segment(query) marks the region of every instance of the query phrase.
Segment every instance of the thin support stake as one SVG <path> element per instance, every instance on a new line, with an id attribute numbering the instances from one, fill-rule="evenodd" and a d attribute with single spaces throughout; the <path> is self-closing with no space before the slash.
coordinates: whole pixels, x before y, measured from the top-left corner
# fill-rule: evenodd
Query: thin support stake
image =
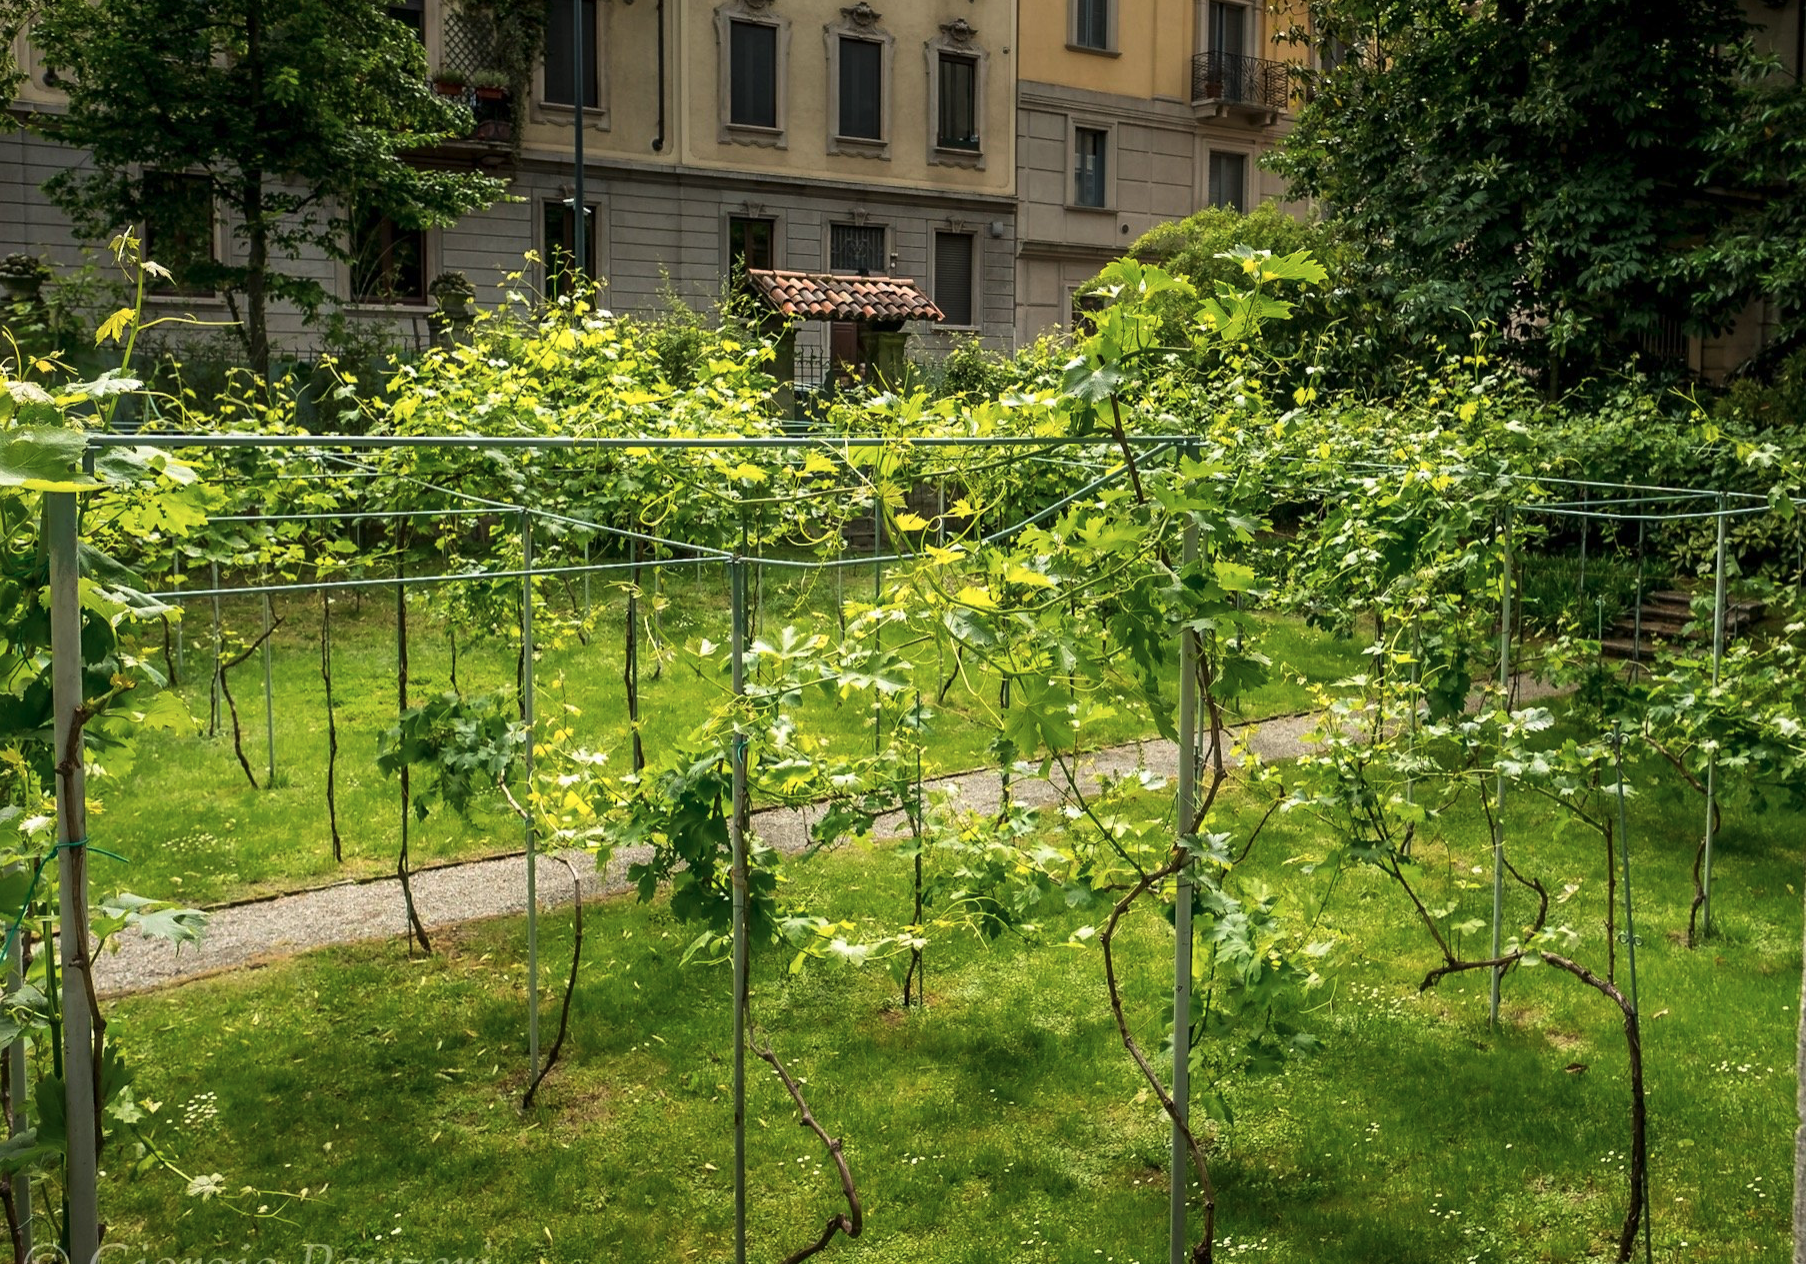
<path id="1" fill-rule="evenodd" d="M 1721 492 L 1719 499 L 1720 514 L 1717 520 L 1715 559 L 1715 584 L 1713 626 L 1712 682 L 1715 693 L 1720 683 L 1727 622 L 1727 555 L 1728 518 L 1724 496 Z M 1711 934 L 1712 914 L 1711 898 L 1716 806 L 1716 753 L 1708 751 L 1706 786 L 1706 818 L 1701 870 L 1702 936 Z"/>
<path id="2" fill-rule="evenodd" d="M 18 1135 L 30 1127 L 29 1112 L 28 1043 L 22 1036 L 7 1047 L 5 1071 L 10 1101 L 10 1115 L 6 1122 L 9 1137 Z M 32 1258 L 31 1182 L 28 1174 L 20 1173 L 11 1178 L 14 1212 L 18 1226 L 23 1257 L 28 1260 Z M 23 935 L 15 936 L 7 963 L 8 991 L 16 990 L 23 977 L 24 965 Z M 22 871 L 23 865 L 8 866 L 8 873 Z"/>
<path id="3" fill-rule="evenodd" d="M 73 493 L 51 492 L 44 494 L 45 534 L 49 543 L 59 886 L 60 954 L 62 976 L 65 1100 L 67 1135 L 65 1183 L 67 1207 L 67 1259 L 91 1261 L 98 1255 L 97 1144 L 93 1035 L 96 1018 L 89 1005 L 93 992 L 89 960 L 85 782 L 79 712 L 83 706 L 80 596 L 78 588 L 77 502 Z"/>
<path id="4" fill-rule="evenodd" d="M 212 620 L 213 670 L 210 687 L 210 705 L 209 736 L 218 734 L 220 719 L 220 675 L 223 659 L 223 637 L 221 600 L 218 594 L 221 588 L 218 562 L 214 561 L 210 563 L 211 586 L 215 594 L 212 599 Z"/>
<path id="5" fill-rule="evenodd" d="M 263 598 L 263 623 L 262 662 L 265 709 L 268 776 L 266 782 L 266 788 L 274 788 L 276 776 L 276 752 L 274 726 L 271 637 L 273 612 L 271 598 L 267 592 Z"/>
<path id="6" fill-rule="evenodd" d="M 532 574 L 534 559 L 534 547 L 531 511 L 523 509 L 521 513 L 521 538 L 524 572 L 521 611 L 522 662 L 521 683 L 521 714 L 526 733 L 523 767 L 529 806 L 533 771 L 534 692 L 534 646 Z M 524 817 L 524 842 L 526 861 L 526 895 L 527 911 L 529 1076 L 536 1075 L 539 1063 L 538 929 L 536 834 L 530 810 Z"/>
<path id="7" fill-rule="evenodd" d="M 1170 1264 L 1184 1264 L 1190 1258 L 1187 1225 L 1190 1154 L 1183 1127 L 1189 1116 L 1189 1063 L 1192 957 L 1192 917 L 1193 885 L 1190 865 L 1179 870 L 1175 898 L 1175 939 L 1173 999 L 1173 1056 L 1172 1095 L 1176 1118 L 1172 1126 L 1170 1194 Z M 1188 626 L 1181 632 L 1178 734 L 1179 762 L 1176 794 L 1176 821 L 1181 847 L 1195 814 L 1197 758 L 1196 748 L 1198 643 L 1196 633 Z M 1196 562 L 1198 554 L 1198 532 L 1195 523 L 1186 524 L 1182 555 L 1187 564 Z"/>
<path id="8" fill-rule="evenodd" d="M 1628 997 L 1632 1014 L 1641 1016 L 1636 958 L 1637 938 L 1635 931 L 1626 807 L 1626 787 L 1624 775 L 1622 724 L 1614 723 L 1613 742 L 1617 781 L 1616 790 L 1617 832 L 1622 874 L 1623 902 L 1629 990 Z M 1646 1152 L 1636 1156 L 1636 1165 L 1641 1175 L 1641 1202 L 1646 1264 L 1652 1264 L 1651 1210 L 1648 1192 L 1648 1165 Z M 1639 1146 L 1646 1146 L 1646 1137 L 1639 1137 Z M 1641 1040 L 1640 1020 L 1637 1039 Z"/>
<path id="9" fill-rule="evenodd" d="M 749 977 L 747 902 L 749 875 L 746 830 L 746 735 L 737 722 L 733 738 L 733 796 L 730 832 L 732 855 L 733 1012 L 734 1040 L 733 1063 L 734 1211 L 735 1264 L 745 1264 L 747 1256 L 746 1211 L 747 1192 L 746 1163 L 745 1054 Z M 737 700 L 745 694 L 744 667 L 746 616 L 746 584 L 743 560 L 737 557 L 728 563 L 731 597 L 731 664 L 733 693 Z"/>
<path id="10" fill-rule="evenodd" d="M 1502 950 L 1506 777 L 1501 763 L 1496 777 L 1493 852 L 1491 955 L 1496 960 Z M 1503 520 L 1500 625 L 1500 683 L 1505 690 L 1508 709 L 1511 695 L 1511 647 L 1513 562 L 1511 509 L 1507 507 Z M 1500 1009 L 1501 971 L 1495 967 L 1490 972 L 1489 1023 L 1496 1028 Z"/>

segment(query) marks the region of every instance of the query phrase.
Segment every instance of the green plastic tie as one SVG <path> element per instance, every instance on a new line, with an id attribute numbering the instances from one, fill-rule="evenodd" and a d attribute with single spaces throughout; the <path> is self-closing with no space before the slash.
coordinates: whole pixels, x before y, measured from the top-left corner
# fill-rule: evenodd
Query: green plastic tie
<path id="1" fill-rule="evenodd" d="M 12 919 L 3 946 L 0 950 L 0 959 L 9 959 L 18 933 L 29 910 L 44 868 L 60 851 L 85 847 L 90 851 L 124 863 L 130 863 L 126 858 L 108 850 L 89 846 L 86 838 L 58 842 L 38 860 L 24 902 L 18 912 Z"/>

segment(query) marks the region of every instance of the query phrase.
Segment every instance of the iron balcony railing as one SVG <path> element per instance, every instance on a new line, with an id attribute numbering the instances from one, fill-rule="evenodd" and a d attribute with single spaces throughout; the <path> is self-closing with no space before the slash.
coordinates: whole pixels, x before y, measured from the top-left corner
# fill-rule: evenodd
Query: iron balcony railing
<path id="1" fill-rule="evenodd" d="M 1214 101 L 1280 112 L 1286 108 L 1290 92 L 1287 66 L 1281 62 L 1219 51 L 1206 51 L 1195 55 L 1192 64 L 1192 98 L 1194 102 Z"/>

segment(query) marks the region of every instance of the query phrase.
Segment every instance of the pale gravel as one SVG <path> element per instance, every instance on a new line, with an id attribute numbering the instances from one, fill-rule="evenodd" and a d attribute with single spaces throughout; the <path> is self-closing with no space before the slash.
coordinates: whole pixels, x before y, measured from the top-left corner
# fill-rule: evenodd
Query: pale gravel
<path id="1" fill-rule="evenodd" d="M 117 937 L 115 949 L 96 962 L 96 986 L 106 996 L 148 990 L 219 972 L 250 967 L 318 947 L 406 935 L 404 908 L 397 878 L 344 883 L 289 895 L 214 909 L 202 943 L 177 950 L 129 931 Z M 411 876 L 416 909 L 428 930 L 526 911 L 527 864 L 523 854 L 424 869 Z M 1104 749 L 1083 758 L 1081 785 L 1094 784 L 1099 773 L 1119 776 L 1142 768 L 1168 779 L 1177 773 L 1177 746 L 1162 739 Z M 1236 738 L 1265 761 L 1296 758 L 1308 750 L 1304 738 L 1316 724 L 1316 714 L 1304 713 L 1265 720 L 1234 729 Z M 564 852 L 579 873 L 584 899 L 631 890 L 627 867 L 648 857 L 649 847 L 619 848 L 600 873 L 587 852 Z M 961 808 L 993 813 L 1001 805 L 1002 783 L 995 769 L 927 781 L 929 793 L 947 792 Z M 754 813 L 754 829 L 765 842 L 792 854 L 808 846 L 811 810 L 773 809 Z M 542 859 L 536 870 L 540 908 L 569 904 L 573 886 L 565 866 Z M 1018 777 L 1010 783 L 1013 800 L 1041 806 L 1061 800 L 1062 787 L 1037 777 Z M 895 836 L 905 828 L 899 815 L 878 822 L 879 836 Z M 1542 696 L 1546 691 L 1527 679 L 1519 684 L 1520 701 Z"/>

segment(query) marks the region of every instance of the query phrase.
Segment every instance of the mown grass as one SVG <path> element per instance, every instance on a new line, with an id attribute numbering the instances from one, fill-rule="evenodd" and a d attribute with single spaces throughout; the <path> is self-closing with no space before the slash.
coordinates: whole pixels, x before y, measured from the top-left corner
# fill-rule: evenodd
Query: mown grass
<path id="1" fill-rule="evenodd" d="M 247 757 L 261 788 L 253 790 L 237 762 L 223 705 L 221 731 L 206 737 L 212 657 L 210 612 L 204 600 L 190 609 L 178 672 L 183 698 L 204 727 L 201 737 L 148 733 L 130 777 L 90 787 L 103 806 L 91 830 L 95 842 L 130 858 L 130 868 L 98 875 L 97 880 L 156 897 L 208 903 L 392 871 L 399 838 L 399 787 L 375 767 L 378 736 L 393 723 L 397 708 L 395 611 L 392 593 L 378 591 L 333 602 L 333 677 L 340 751 L 337 794 L 345 861 L 334 863 L 326 811 L 327 721 L 320 666 L 318 597 L 278 601 L 272 672 L 277 777 L 269 787 L 261 660 L 255 655 L 230 674 Z M 597 622 L 586 646 L 543 613 L 536 677 L 540 716 L 571 705 L 581 740 L 610 754 L 614 769 L 628 767 L 629 741 L 623 675 L 626 602 L 620 586 L 596 582 L 590 591 Z M 1272 678 L 1247 700 L 1246 715 L 1267 716 L 1305 708 L 1310 697 L 1300 678 L 1323 683 L 1361 668 L 1361 646 L 1275 617 L 1264 647 L 1276 664 Z M 657 672 L 653 652 L 641 642 L 642 742 L 650 759 L 686 734 L 720 701 L 726 681 L 673 660 Z M 929 775 L 993 765 L 986 712 L 996 704 L 996 679 L 971 667 L 947 694 L 925 758 Z M 497 797 L 480 804 L 468 822 L 442 810 L 411 829 L 410 852 L 416 865 L 507 851 L 521 846 L 520 826 Z M 770 576 L 761 590 L 760 633 L 772 636 L 786 624 L 831 630 L 837 600 L 870 597 L 871 577 L 854 571 L 838 590 L 832 578 Z M 727 607 L 716 579 L 679 573 L 664 582 L 662 632 L 669 644 L 727 640 Z M 417 702 L 451 687 L 451 626 L 432 609 L 409 604 L 410 698 Z M 476 640 L 459 631 L 458 683 L 467 693 L 514 690 L 518 639 L 511 634 Z M 811 696 L 803 714 L 842 749 L 871 749 L 871 715 L 857 704 L 839 707 Z M 262 629 L 262 606 L 253 599 L 224 602 L 227 633 L 247 644 Z M 1101 745 L 1150 735 L 1126 712 L 1093 725 L 1087 739 Z M 916 649 L 917 679 L 930 708 L 950 665 Z M 546 597 L 572 611 L 563 591 Z M 161 644 L 145 650 L 161 662 Z"/>
<path id="2" fill-rule="evenodd" d="M 304 1204 L 263 1196 L 285 1219 L 251 1220 L 191 1196 L 167 1173 L 103 1184 L 110 1240 L 161 1254 L 302 1259 L 306 1242 L 362 1259 L 725 1260 L 731 1257 L 728 976 L 677 960 L 690 935 L 660 902 L 592 905 L 567 1057 L 526 1116 L 517 1107 L 525 1074 L 523 924 L 514 918 L 463 927 L 431 961 L 409 961 L 399 940 L 341 948 L 112 1005 L 114 1028 L 134 1054 L 138 1091 L 170 1119 L 199 1098 L 219 1113 L 169 1137 L 188 1174 L 222 1173 L 225 1185 L 311 1192 Z M 1227 1073 L 1221 1084 L 1236 1120 L 1211 1138 L 1219 1197 L 1219 1259 L 1334 1264 L 1604 1260 L 1623 1214 L 1629 1108 L 1622 1032 L 1614 1008 L 1553 968 L 1520 969 L 1505 979 L 1504 1025 L 1488 1029 L 1484 975 L 1457 976 L 1421 996 L 1416 989 L 1435 958 L 1401 895 L 1372 869 L 1304 871 L 1328 844 L 1310 820 L 1292 814 L 1260 842 L 1245 876 L 1272 885 L 1299 936 L 1337 941 L 1306 1021 L 1326 1049 L 1275 1074 Z M 930 950 L 927 1011 L 901 1013 L 897 972 L 883 965 L 785 974 L 783 953 L 757 956 L 755 1014 L 847 1150 L 866 1200 L 867 1233 L 824 1258 L 938 1264 L 1164 1261 L 1167 1131 L 1115 1038 L 1095 950 L 953 939 Z M 1647 768 L 1631 826 L 1650 1097 L 1655 1259 L 1747 1264 L 1786 1258 L 1800 937 L 1798 817 L 1733 805 L 1719 842 L 1716 937 L 1695 951 L 1682 945 L 1698 801 Z M 774 1261 L 812 1238 L 838 1203 L 832 1175 L 774 1080 L 749 1063 L 752 1259 Z M 1520 799 L 1509 816 L 1517 863 L 1569 898 L 1554 910 L 1582 936 L 1574 955 L 1599 968 L 1605 955 L 1601 858 L 1579 831 L 1556 832 L 1552 812 Z M 793 892 L 831 915 L 886 929 L 906 916 L 907 867 L 881 843 L 792 863 Z M 1460 902 L 1454 921 L 1487 908 L 1485 826 L 1458 811 L 1443 837 L 1420 840 L 1418 880 L 1431 901 Z M 1171 929 L 1149 911 L 1126 929 L 1130 1012 L 1153 1047 L 1170 985 Z M 543 919 L 547 963 L 569 953 L 569 910 Z M 1045 939 L 1057 944 L 1079 915 L 1052 915 Z M 1524 896 L 1513 893 L 1511 920 L 1529 916 Z M 558 981 L 547 978 L 548 1039 Z"/>

